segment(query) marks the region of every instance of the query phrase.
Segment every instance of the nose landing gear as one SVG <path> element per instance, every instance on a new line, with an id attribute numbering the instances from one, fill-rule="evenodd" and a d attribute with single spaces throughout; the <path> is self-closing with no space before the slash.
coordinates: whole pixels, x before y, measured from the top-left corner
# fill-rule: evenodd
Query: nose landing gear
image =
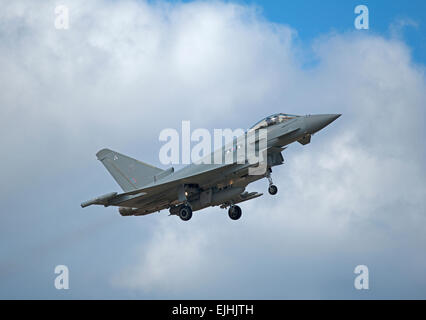
<path id="1" fill-rule="evenodd" d="M 274 185 L 272 180 L 271 173 L 272 172 L 271 168 L 269 168 L 266 176 L 268 180 L 269 184 L 268 190 L 269 194 L 274 195 L 276 195 L 278 191 L 278 190 L 277 186 Z"/>
<path id="2" fill-rule="evenodd" d="M 274 195 L 276 195 L 278 191 L 278 188 L 274 185 L 273 184 L 269 186 L 268 189 L 269 194 Z"/>

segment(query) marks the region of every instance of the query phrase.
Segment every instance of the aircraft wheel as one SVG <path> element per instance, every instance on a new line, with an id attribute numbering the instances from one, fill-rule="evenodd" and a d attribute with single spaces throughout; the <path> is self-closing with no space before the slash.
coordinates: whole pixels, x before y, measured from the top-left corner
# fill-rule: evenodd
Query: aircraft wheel
<path id="1" fill-rule="evenodd" d="M 228 214 L 231 219 L 233 220 L 237 220 L 241 218 L 242 212 L 241 208 L 238 206 L 231 206 L 228 210 Z"/>
<path id="2" fill-rule="evenodd" d="M 183 205 L 179 210 L 179 216 L 183 221 L 187 221 L 191 219 L 192 215 L 192 209 L 188 206 Z"/>
<path id="3" fill-rule="evenodd" d="M 269 194 L 273 195 L 277 194 L 278 190 L 278 188 L 274 185 L 270 185 L 268 189 Z"/>

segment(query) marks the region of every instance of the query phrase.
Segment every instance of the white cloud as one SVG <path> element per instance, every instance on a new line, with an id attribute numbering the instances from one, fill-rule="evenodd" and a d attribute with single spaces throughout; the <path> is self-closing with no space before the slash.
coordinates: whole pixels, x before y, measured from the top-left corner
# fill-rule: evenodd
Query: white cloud
<path id="1" fill-rule="evenodd" d="M 340 287 L 341 265 L 357 259 L 366 259 L 382 268 L 381 261 L 391 261 L 391 267 L 404 271 L 411 270 L 410 261 L 415 260 L 420 269 L 410 275 L 413 281 L 424 275 L 420 270 L 426 263 L 419 255 L 424 251 L 425 204 L 424 128 L 425 82 L 423 67 L 412 63 L 409 50 L 402 41 L 366 33 L 352 33 L 322 36 L 313 46 L 320 64 L 311 68 L 303 68 L 302 49 L 293 42 L 296 32 L 289 27 L 270 23 L 253 7 L 220 2 L 177 4 L 134 2 L 70 1 L 70 29 L 62 32 L 54 29 L 53 1 L 37 5 L 24 1 L 7 3 L 0 14 L 0 69 L 1 138 L 2 148 L 8 152 L 0 173 L 10 184 L 8 190 L 19 187 L 21 177 L 39 179 L 53 172 L 58 174 L 93 160 L 92 154 L 100 147 L 115 145 L 121 147 L 129 145 L 154 152 L 150 142 L 164 127 L 180 125 L 180 120 L 190 119 L 195 126 L 247 126 L 261 117 L 273 112 L 306 113 L 344 113 L 337 121 L 313 137 L 312 143 L 304 147 L 295 146 L 286 151 L 287 164 L 274 170 L 274 179 L 280 190 L 277 197 L 266 196 L 243 205 L 243 219 L 235 223 L 223 216 L 214 216 L 218 207 L 197 215 L 187 224 L 160 217 L 152 238 L 141 243 L 136 265 L 117 271 L 113 285 L 160 296 L 257 297 L 326 296 L 331 290 L 324 281 Z M 322 262 L 334 264 L 327 270 L 311 266 Z M 406 261 L 393 260 L 392 248 Z M 261 188 L 266 192 L 266 183 L 258 183 L 248 189 Z M 281 291 L 277 287 L 281 281 L 287 285 Z"/>
<path id="2" fill-rule="evenodd" d="M 178 127 L 181 119 L 191 119 L 196 126 L 208 126 L 211 120 L 223 121 L 223 110 L 237 114 L 262 103 L 277 83 L 285 84 L 280 74 L 285 71 L 287 82 L 292 72 L 290 44 L 293 32 L 290 28 L 261 22 L 256 9 L 232 4 L 195 2 L 190 4 L 148 4 L 144 2 L 128 1 L 117 2 L 93 1 L 89 4 L 84 1 L 63 2 L 69 9 L 70 30 L 55 30 L 54 25 L 55 2 L 47 1 L 36 5 L 25 0 L 5 4 L 1 14 L 0 47 L 1 88 L 1 143 L 9 155 L 1 172 L 10 182 L 19 174 L 36 179 L 27 159 L 21 157 L 23 145 L 32 156 L 30 161 L 42 170 L 60 172 L 72 165 L 86 161 L 86 157 L 76 157 L 77 145 L 79 153 L 93 156 L 95 150 L 108 144 L 122 147 L 122 140 L 131 145 L 150 142 L 165 127 Z M 250 125 L 243 121 L 229 119 L 227 125 Z M 59 145 L 61 154 L 53 153 L 47 160 L 45 154 Z M 270 52 L 268 60 L 262 60 L 264 52 Z"/>
<path id="3" fill-rule="evenodd" d="M 418 22 L 412 19 L 408 18 L 401 18 L 397 19 L 390 25 L 389 30 L 393 38 L 402 38 L 404 29 L 408 27 L 418 28 L 419 24 Z"/>
<path id="4" fill-rule="evenodd" d="M 143 244 L 139 252 L 141 259 L 137 263 L 121 271 L 113 280 L 113 284 L 117 286 L 125 286 L 133 289 L 144 288 L 147 292 L 152 293 L 164 292 L 177 295 L 181 292 L 182 288 L 186 290 L 199 290 L 201 287 L 206 286 L 218 276 L 220 276 L 229 267 L 226 260 L 221 260 L 222 254 L 216 245 L 214 239 L 209 239 L 207 234 L 201 229 L 195 230 L 189 225 L 183 225 L 175 222 L 163 220 L 156 231 L 154 236 L 148 242 Z M 169 227 L 173 225 L 173 230 Z"/>

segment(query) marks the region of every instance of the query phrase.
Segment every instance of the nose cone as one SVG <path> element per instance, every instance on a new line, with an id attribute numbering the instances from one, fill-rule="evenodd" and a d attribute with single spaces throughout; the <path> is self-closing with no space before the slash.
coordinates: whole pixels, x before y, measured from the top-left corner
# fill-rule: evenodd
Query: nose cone
<path id="1" fill-rule="evenodd" d="M 320 115 L 313 115 L 306 117 L 306 128 L 309 133 L 314 133 L 322 129 L 341 116 L 341 114 L 322 114 Z"/>

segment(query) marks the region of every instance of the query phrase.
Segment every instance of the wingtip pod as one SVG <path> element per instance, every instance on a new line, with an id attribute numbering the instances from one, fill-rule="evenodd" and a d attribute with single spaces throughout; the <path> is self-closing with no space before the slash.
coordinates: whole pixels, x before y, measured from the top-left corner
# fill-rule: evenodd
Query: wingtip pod
<path id="1" fill-rule="evenodd" d="M 98 197 L 91 200 L 86 201 L 82 203 L 81 202 L 81 207 L 84 208 L 88 206 L 96 204 L 97 205 L 107 205 L 109 200 L 110 200 L 116 196 L 117 194 L 117 192 L 112 192 Z"/>

